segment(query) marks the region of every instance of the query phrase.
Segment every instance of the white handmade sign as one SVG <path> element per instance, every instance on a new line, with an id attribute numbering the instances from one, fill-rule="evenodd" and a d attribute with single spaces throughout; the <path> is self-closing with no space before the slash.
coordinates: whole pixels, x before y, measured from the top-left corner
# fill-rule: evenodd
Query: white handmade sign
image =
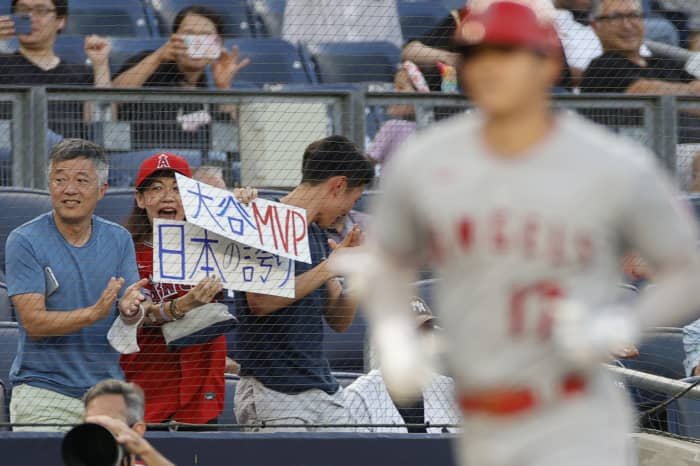
<path id="1" fill-rule="evenodd" d="M 231 192 L 208 185 L 176 173 L 176 178 L 186 215 L 187 221 L 213 232 L 249 246 L 302 262 L 311 263 L 307 231 L 306 210 L 263 199 L 257 199 L 246 205 L 236 200 Z"/>
<path id="2" fill-rule="evenodd" d="M 286 297 L 295 297 L 295 285 L 294 261 L 232 240 L 187 222 L 161 219 L 154 219 L 153 240 L 153 282 L 195 285 L 204 278 L 212 276 L 218 277 L 223 283 L 225 289 L 246 291 Z"/>

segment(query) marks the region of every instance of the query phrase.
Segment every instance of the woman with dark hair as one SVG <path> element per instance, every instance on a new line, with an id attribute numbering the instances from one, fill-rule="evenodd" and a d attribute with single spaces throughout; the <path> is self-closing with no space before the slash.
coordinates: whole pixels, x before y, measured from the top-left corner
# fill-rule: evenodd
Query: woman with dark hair
<path id="1" fill-rule="evenodd" d="M 152 282 L 153 252 L 151 241 L 153 220 L 157 218 L 184 220 L 185 214 L 174 173 L 191 176 L 191 170 L 186 160 L 174 154 L 159 153 L 144 161 L 139 170 L 136 182 L 135 206 L 125 225 L 134 240 L 140 277 L 152 279 L 145 288 L 150 294 L 150 301 L 145 306 L 145 323 L 138 331 L 139 353 L 121 355 L 121 365 L 127 380 L 140 386 L 146 394 L 145 422 L 160 423 L 172 421 L 197 424 L 214 423 L 223 409 L 224 399 L 224 374 L 226 363 L 226 340 L 224 335 L 214 335 L 206 342 L 177 348 L 167 347 L 160 325 L 180 318 L 193 309 L 216 300 L 222 291 L 222 284 L 218 279 L 206 278 L 194 286 L 157 283 Z M 235 196 L 240 202 L 247 202 L 257 196 L 255 190 L 246 188 L 233 191 Z"/>

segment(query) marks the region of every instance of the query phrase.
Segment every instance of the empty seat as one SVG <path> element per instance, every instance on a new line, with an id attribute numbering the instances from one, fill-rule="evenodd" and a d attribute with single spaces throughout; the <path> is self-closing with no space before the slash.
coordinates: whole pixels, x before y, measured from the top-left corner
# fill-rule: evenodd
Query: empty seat
<path id="1" fill-rule="evenodd" d="M 9 399 L 10 389 L 9 375 L 17 350 L 17 346 L 19 335 L 18 324 L 14 322 L 0 322 L 0 381 L 4 381 L 6 398 Z"/>
<path id="2" fill-rule="evenodd" d="M 98 203 L 94 214 L 118 224 L 123 225 L 131 212 L 135 203 L 134 198 L 135 192 L 133 188 L 110 188 L 102 199 Z"/>
<path id="3" fill-rule="evenodd" d="M 138 169 L 142 162 L 148 158 L 160 152 L 168 152 L 177 154 L 186 159 L 193 168 L 201 165 L 202 157 L 201 151 L 193 150 L 171 149 L 155 149 L 151 150 L 146 150 L 122 153 L 114 153 L 110 154 L 110 169 L 109 182 L 110 186 L 119 187 L 133 186 L 135 182 Z"/>
<path id="4" fill-rule="evenodd" d="M 321 83 L 347 83 L 370 82 L 393 82 L 395 72 L 400 61 L 400 50 L 394 45 L 388 42 L 341 42 L 339 43 L 324 43 L 310 44 L 306 46 L 312 58 L 316 73 Z"/>
<path id="5" fill-rule="evenodd" d="M 225 398 L 223 412 L 218 418 L 218 424 L 238 424 L 234 410 L 234 401 L 237 383 L 240 379 L 239 376 L 231 374 L 225 374 Z M 229 431 L 233 430 L 235 431 L 240 430 L 237 428 L 221 428 L 219 429 Z"/>
<path id="6" fill-rule="evenodd" d="M 2 221 L 0 221 L 0 270 L 5 271 L 5 242 L 9 233 L 17 227 L 36 217 L 41 214 L 51 211 L 51 202 L 47 191 L 7 187 L 9 188 L 0 188 L 0 212 L 2 212 Z"/>
<path id="7" fill-rule="evenodd" d="M 256 37 L 281 37 L 286 0 L 252 0 L 252 5 L 253 13 L 256 17 Z"/>
<path id="8" fill-rule="evenodd" d="M 84 43 L 85 39 L 83 36 L 73 35 L 64 35 L 62 34 L 57 37 L 54 47 L 55 54 L 61 58 L 65 62 L 75 64 L 88 65 L 89 63 L 84 48 Z"/>
<path id="9" fill-rule="evenodd" d="M 158 28 L 161 35 L 168 36 L 172 33 L 172 29 L 174 21 L 178 12 L 187 7 L 195 5 L 207 6 L 218 13 L 222 17 L 224 36 L 226 38 L 239 37 L 252 37 L 254 34 L 251 25 L 250 17 L 246 0 L 158 0 L 151 2 L 155 11 L 158 22 Z"/>
<path id="10" fill-rule="evenodd" d="M 406 41 L 413 39 L 422 37 L 433 28 L 449 14 L 449 10 L 442 5 L 436 2 L 425 2 L 399 1 L 398 6 L 399 18 L 403 36 Z"/>
<path id="11" fill-rule="evenodd" d="M 281 39 L 273 38 L 245 38 L 241 39 L 226 40 L 225 45 L 228 51 L 234 44 L 239 47 L 241 59 L 250 57 L 251 63 L 237 73 L 234 82 L 248 82 L 260 85 L 265 84 L 310 84 L 311 80 L 307 72 L 307 68 L 297 47 Z"/>
<path id="12" fill-rule="evenodd" d="M 152 34 L 143 5 L 142 0 L 121 0 L 117 2 L 112 2 L 89 0 L 69 0 L 69 13 L 63 34 L 78 35 L 98 34 L 104 36 L 127 37 L 148 37 Z"/>
<path id="13" fill-rule="evenodd" d="M 364 372 L 365 368 L 365 354 L 367 327 L 366 321 L 362 312 L 358 311 L 352 324 L 345 332 L 337 332 L 332 329 L 324 322 L 324 339 L 323 343 L 324 353 L 330 364 L 331 370 L 343 372 Z"/>
<path id="14" fill-rule="evenodd" d="M 10 299 L 8 295 L 7 284 L 3 282 L 0 282 L 0 322 L 5 321 L 9 322 L 14 320 L 12 309 L 12 305 Z"/>

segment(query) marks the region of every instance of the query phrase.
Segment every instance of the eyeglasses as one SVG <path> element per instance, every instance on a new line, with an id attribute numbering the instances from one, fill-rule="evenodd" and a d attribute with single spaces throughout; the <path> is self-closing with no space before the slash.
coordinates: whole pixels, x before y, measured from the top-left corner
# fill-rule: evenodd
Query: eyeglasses
<path id="1" fill-rule="evenodd" d="M 615 13 L 608 15 L 604 15 L 596 17 L 596 21 L 605 21 L 621 23 L 625 20 L 634 21 L 639 21 L 645 18 L 643 12 L 631 12 L 629 13 Z"/>
<path id="2" fill-rule="evenodd" d="M 20 5 L 14 10 L 18 14 L 30 14 L 42 17 L 44 17 L 56 12 L 56 9 L 41 5 L 33 7 L 24 6 Z"/>

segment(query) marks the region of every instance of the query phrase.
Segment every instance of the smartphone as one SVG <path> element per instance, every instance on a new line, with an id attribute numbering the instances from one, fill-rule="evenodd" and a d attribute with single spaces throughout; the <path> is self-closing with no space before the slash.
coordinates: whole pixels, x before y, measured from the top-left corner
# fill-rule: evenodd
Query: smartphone
<path id="1" fill-rule="evenodd" d="M 187 53 L 190 58 L 197 59 L 218 59 L 221 53 L 221 48 L 222 46 L 220 37 L 216 35 L 184 35 L 183 38 L 184 43 L 187 47 Z"/>
<path id="2" fill-rule="evenodd" d="M 27 14 L 12 14 L 11 18 L 14 24 L 15 32 L 16 35 L 27 35 L 32 33 L 32 26 L 31 15 Z"/>

